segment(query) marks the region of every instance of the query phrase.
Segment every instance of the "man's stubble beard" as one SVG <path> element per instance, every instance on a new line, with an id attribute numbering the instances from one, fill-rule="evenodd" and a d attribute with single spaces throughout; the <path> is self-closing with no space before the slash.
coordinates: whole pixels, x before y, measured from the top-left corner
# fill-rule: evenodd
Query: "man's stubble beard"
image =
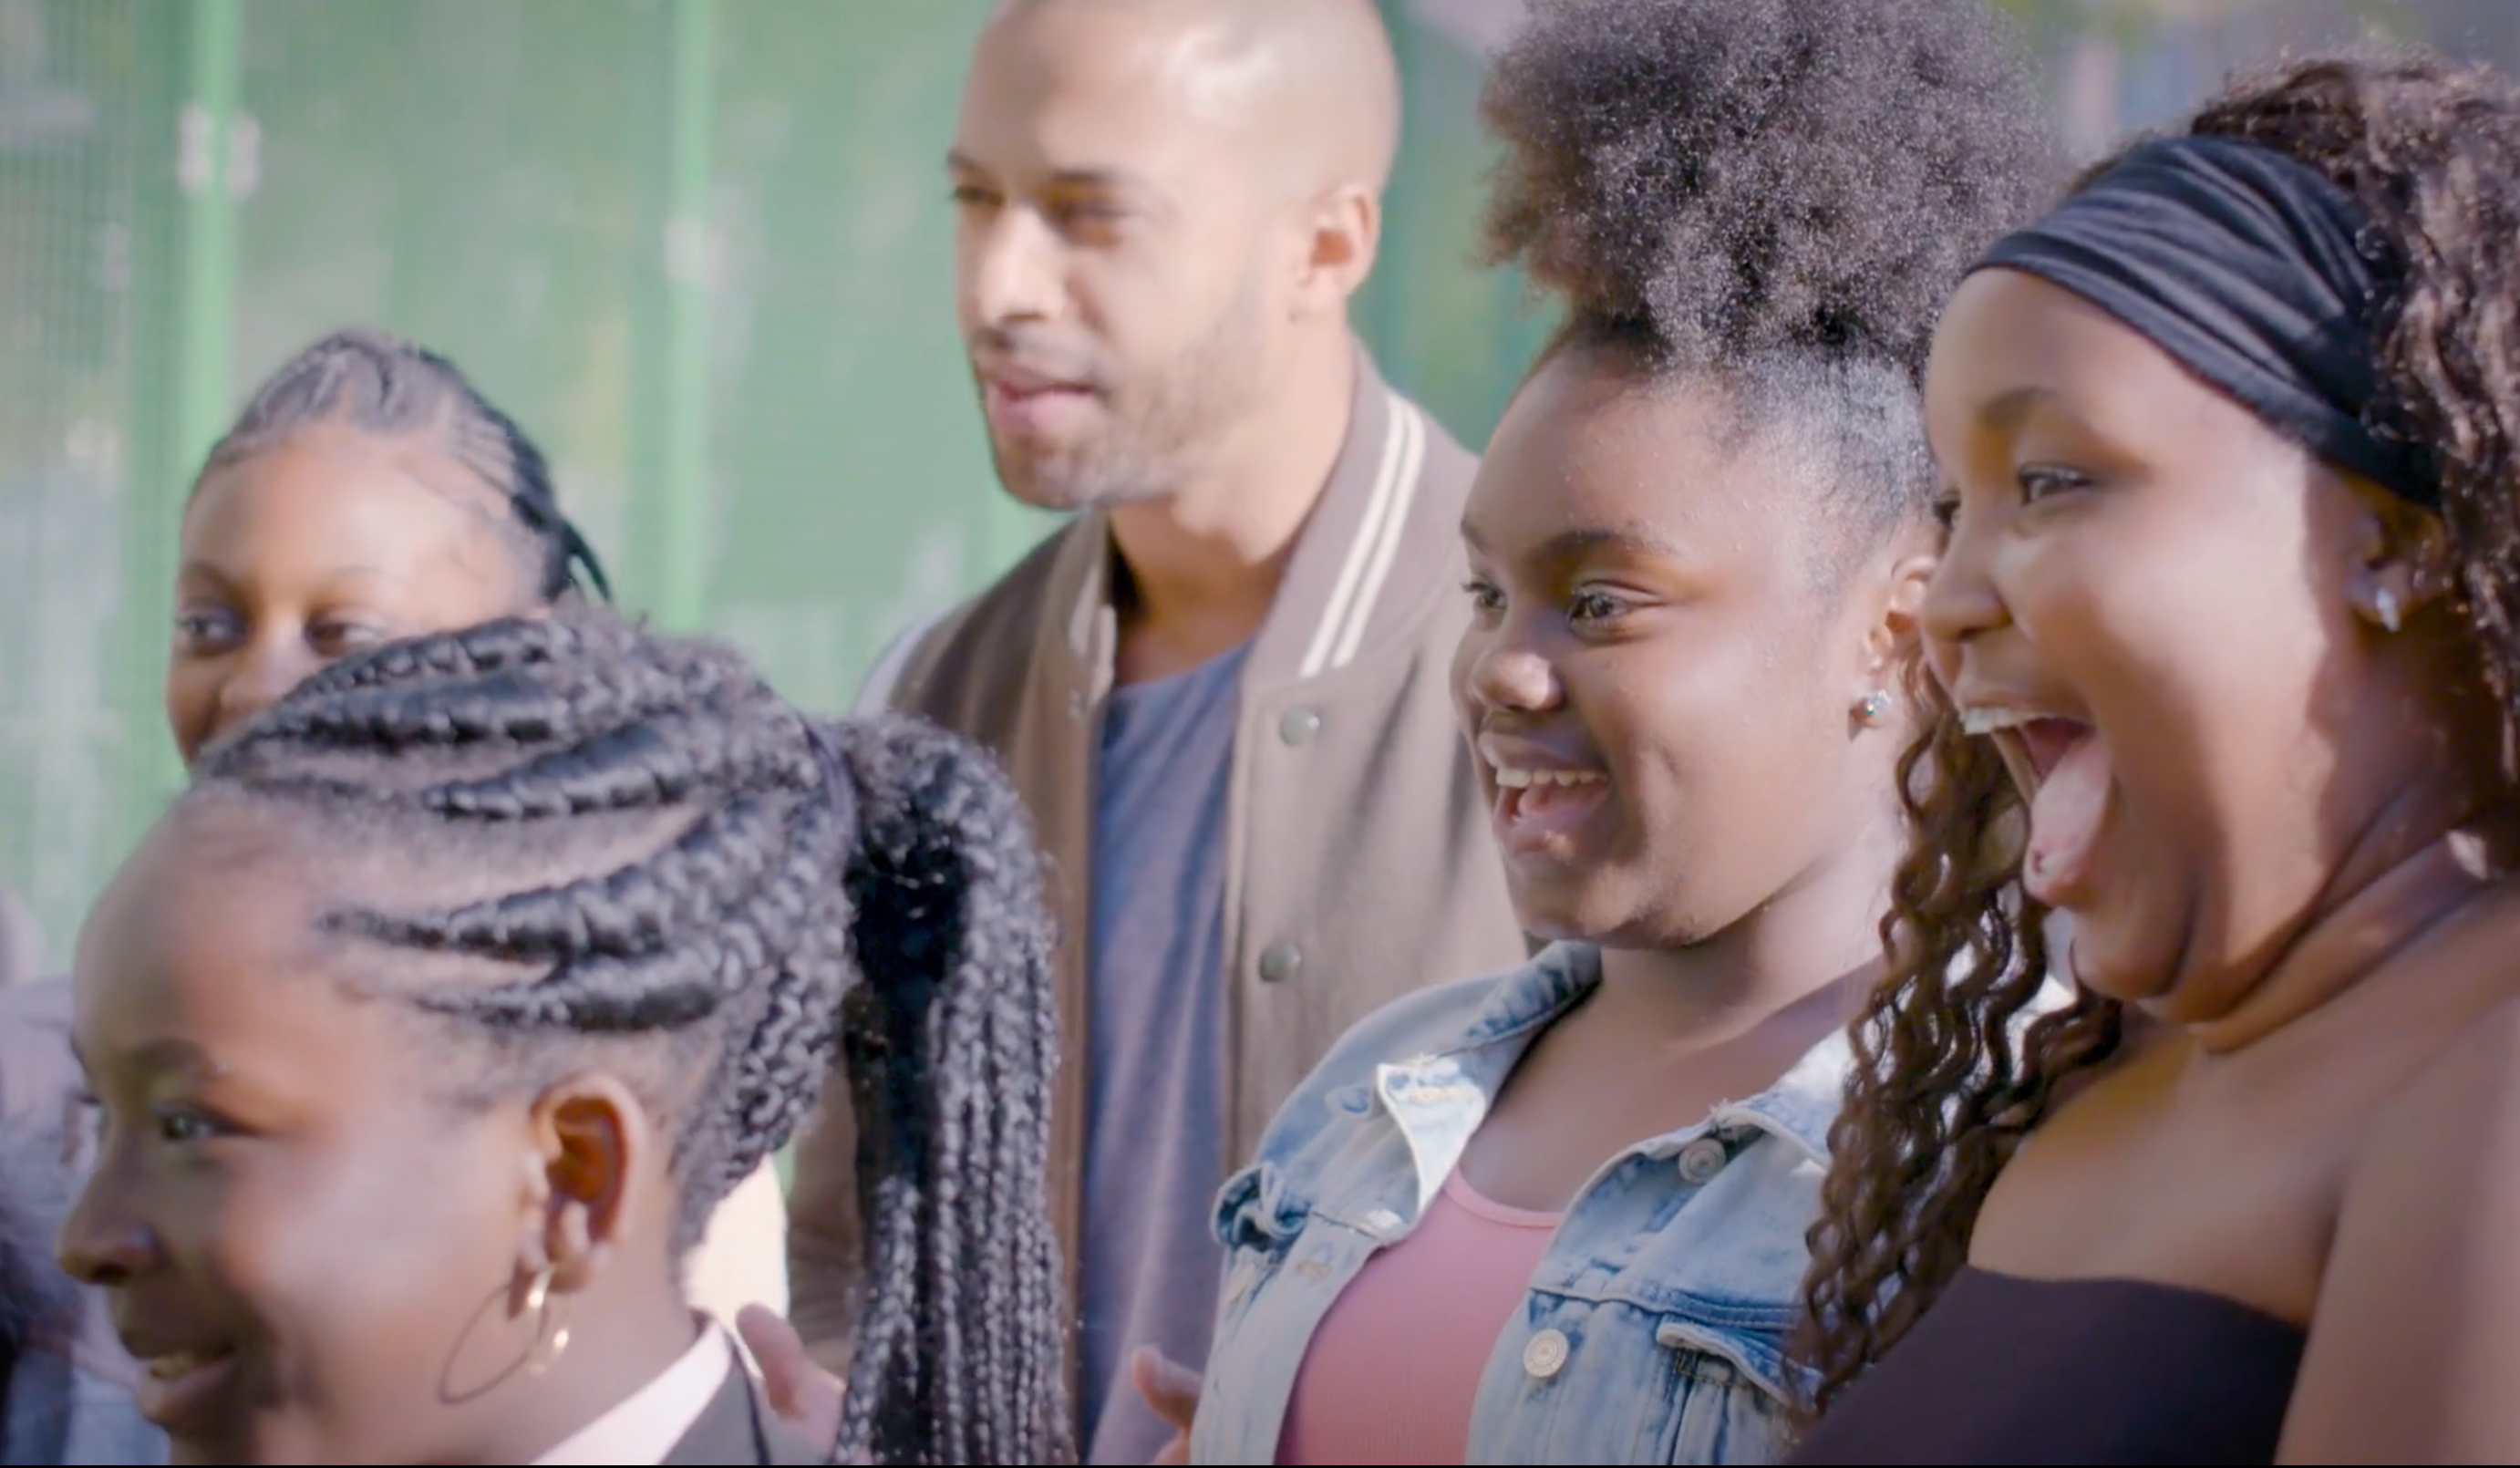
<path id="1" fill-rule="evenodd" d="M 1061 513 L 1162 499 L 1174 494 L 1217 446 L 1217 440 L 1248 417 L 1262 393 L 1261 315 L 1257 294 L 1247 282 L 1229 312 L 1161 371 L 1146 374 L 1147 390 L 1139 395 L 1120 390 L 1106 398 L 1105 430 L 1085 442 L 1012 451 L 992 434 L 990 451 L 1001 483 L 1019 501 L 1034 508 Z"/>

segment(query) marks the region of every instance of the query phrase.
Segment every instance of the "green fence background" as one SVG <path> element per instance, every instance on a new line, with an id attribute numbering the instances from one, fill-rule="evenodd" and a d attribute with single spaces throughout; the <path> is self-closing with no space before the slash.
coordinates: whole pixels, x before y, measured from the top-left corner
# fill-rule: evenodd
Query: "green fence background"
<path id="1" fill-rule="evenodd" d="M 799 702 L 836 708 L 891 632 L 1004 568 L 1046 528 L 996 490 L 951 322 L 951 238 L 941 159 L 982 0 L 0 0 L 0 881 L 29 899 L 59 962 L 100 880 L 171 789 L 177 773 L 158 711 L 178 513 L 191 471 L 254 382 L 298 346 L 339 324 L 373 322 L 448 351 L 548 447 L 567 505 L 616 571 L 625 601 L 675 626 L 707 626 L 740 640 Z M 1395 7 L 1395 36 L 1408 64 L 1411 158 L 1391 200 L 1389 254 L 1358 316 L 1395 376 L 1476 442 L 1545 325 L 1518 311 L 1515 284 L 1471 270 L 1464 244 L 1484 157 L 1471 117 L 1480 69 L 1473 51 Z"/>
<path id="2" fill-rule="evenodd" d="M 982 0 L 0 0 L 0 882 L 27 898 L 62 962 L 84 905 L 177 777 L 158 708 L 178 511 L 193 468 L 252 383 L 308 339 L 357 321 L 408 334 L 455 356 L 551 450 L 565 502 L 615 569 L 626 601 L 673 624 L 733 636 L 800 703 L 834 709 L 893 630 L 987 579 L 1045 529 L 996 489 L 952 327 L 950 225 L 940 161 Z M 1389 373 L 1468 443 L 1480 443 L 1547 324 L 1521 309 L 1518 284 L 1467 260 L 1486 151 L 1474 122 L 1480 46 L 1511 23 L 1518 0 L 1385 0 L 1408 89 L 1404 155 L 1388 203 L 1385 255 L 1357 317 Z M 2281 39 L 2313 44 L 2372 24 L 2415 27 L 2501 57 L 2517 21 L 2509 4 L 2242 3 L 2028 0 L 2070 129 L 2095 138 L 2177 110 L 2221 72 L 2220 59 Z"/>

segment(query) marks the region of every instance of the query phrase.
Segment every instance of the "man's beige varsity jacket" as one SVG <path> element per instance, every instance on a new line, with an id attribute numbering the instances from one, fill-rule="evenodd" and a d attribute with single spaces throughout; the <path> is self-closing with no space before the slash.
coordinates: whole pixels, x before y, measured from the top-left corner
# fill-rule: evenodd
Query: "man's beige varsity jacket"
<path id="1" fill-rule="evenodd" d="M 1527 958 L 1449 691 L 1449 666 L 1468 612 L 1458 523 L 1476 462 L 1423 411 L 1386 387 L 1362 350 L 1347 439 L 1245 662 L 1228 804 L 1222 972 L 1229 986 L 1228 1160 L 1247 1159 L 1278 1106 L 1346 1029 L 1386 1002 L 1419 986 L 1505 969 Z M 1024 796 L 1043 847 L 1061 933 L 1058 975 L 1063 1056 L 1053 1124 L 1052 1207 L 1074 1272 L 1081 1188 L 1091 834 L 1103 706 L 1113 684 L 1117 627 L 1109 596 L 1113 550 L 1105 518 L 1087 512 L 1053 535 L 986 592 L 897 643 L 872 676 L 861 707 L 915 711 L 993 750 Z M 853 1324 L 859 1253 L 853 1137 L 840 1105 L 799 1140 L 788 1236 L 793 1321 L 819 1358 L 844 1357 Z"/>

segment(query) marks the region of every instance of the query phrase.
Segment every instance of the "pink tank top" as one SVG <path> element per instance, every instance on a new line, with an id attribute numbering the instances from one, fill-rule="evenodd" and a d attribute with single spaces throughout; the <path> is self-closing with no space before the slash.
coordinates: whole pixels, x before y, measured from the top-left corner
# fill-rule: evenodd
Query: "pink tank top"
<path id="1" fill-rule="evenodd" d="M 1299 1368 L 1276 1455 L 1280 1464 L 1461 1464 L 1465 1459 L 1475 1393 L 1499 1338 L 1520 1307 L 1560 1216 L 1509 1209 L 1477 1195 L 1455 1170 L 1410 1237 L 1372 1256 L 1324 1315 Z"/>

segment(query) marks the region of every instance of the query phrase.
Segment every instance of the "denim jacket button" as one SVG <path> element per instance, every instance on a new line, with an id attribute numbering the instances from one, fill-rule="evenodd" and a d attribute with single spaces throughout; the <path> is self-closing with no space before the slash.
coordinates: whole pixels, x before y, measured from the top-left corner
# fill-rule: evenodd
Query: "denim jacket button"
<path id="1" fill-rule="evenodd" d="M 1540 1331 L 1529 1340 L 1522 1354 L 1522 1362 L 1527 1373 L 1535 1379 L 1545 1380 L 1553 1377 L 1564 1365 L 1570 1353 L 1569 1341 L 1562 1333 L 1552 1328 Z"/>
<path id="2" fill-rule="evenodd" d="M 1701 1137 L 1686 1145 L 1678 1155 L 1677 1164 L 1679 1173 L 1685 1184 L 1701 1187 L 1718 1174 L 1726 1165 L 1727 1153 L 1723 1143 L 1711 1137 Z"/>
<path id="3" fill-rule="evenodd" d="M 1398 1226 L 1401 1220 L 1397 1213 L 1385 1208 L 1376 1208 L 1366 1215 L 1364 1220 L 1369 1227 L 1376 1231 L 1386 1231 Z"/>

